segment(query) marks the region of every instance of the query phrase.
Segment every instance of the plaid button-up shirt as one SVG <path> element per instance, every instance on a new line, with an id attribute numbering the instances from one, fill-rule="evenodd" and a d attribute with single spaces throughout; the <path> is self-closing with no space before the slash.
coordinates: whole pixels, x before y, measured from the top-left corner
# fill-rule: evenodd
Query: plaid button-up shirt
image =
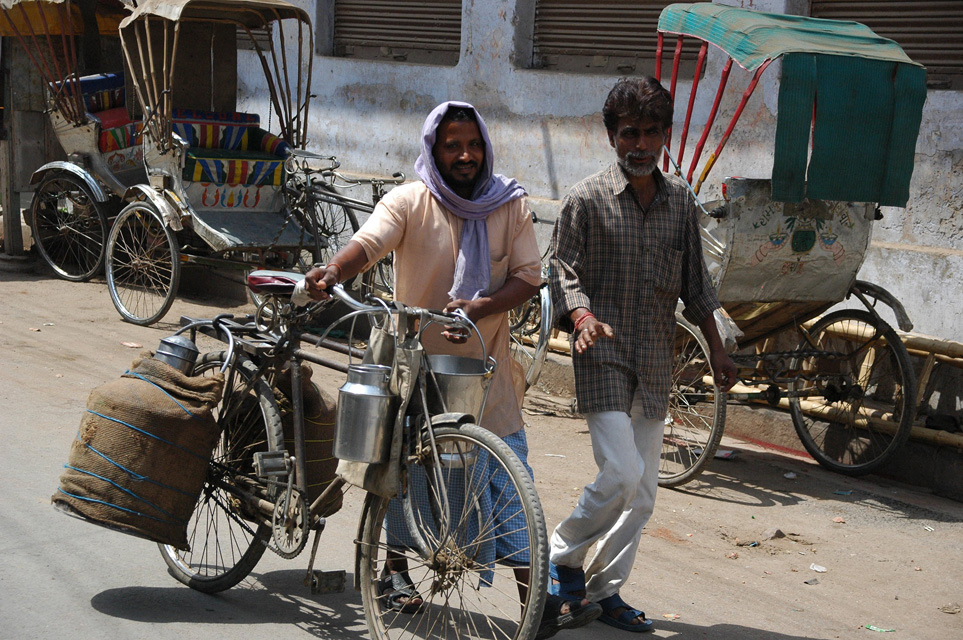
<path id="1" fill-rule="evenodd" d="M 573 353 L 577 400 L 581 412 L 629 411 L 637 388 L 641 391 L 645 418 L 665 417 L 668 407 L 677 300 L 684 301 L 686 318 L 698 325 L 720 306 L 704 263 L 696 205 L 681 179 L 654 171 L 658 191 L 648 211 L 643 210 L 621 168 L 615 163 L 607 169 L 578 183 L 567 196 L 553 233 L 550 284 L 556 311 L 556 323 L 562 330 L 573 332 L 569 313 L 580 306 L 589 309 L 599 321 L 612 325 L 616 338 L 599 340 L 583 354 Z"/>

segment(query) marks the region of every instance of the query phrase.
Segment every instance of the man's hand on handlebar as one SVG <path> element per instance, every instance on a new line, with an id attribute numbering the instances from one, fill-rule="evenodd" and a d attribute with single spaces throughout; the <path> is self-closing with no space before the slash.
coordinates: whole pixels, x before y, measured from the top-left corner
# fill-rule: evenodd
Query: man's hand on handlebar
<path id="1" fill-rule="evenodd" d="M 305 279 L 307 292 L 312 299 L 319 301 L 325 300 L 330 297 L 328 289 L 337 284 L 339 275 L 337 266 L 328 265 L 320 267 L 314 267 L 306 274 Z"/>
<path id="2" fill-rule="evenodd" d="M 459 309 L 465 316 L 473 321 L 477 320 L 473 316 L 476 306 L 475 301 L 471 301 L 463 299 L 456 299 L 447 304 L 444 311 L 448 313 L 453 313 Z M 463 344 L 468 341 L 470 334 L 469 328 L 450 325 L 446 325 L 442 334 L 448 341 L 457 344 Z"/>

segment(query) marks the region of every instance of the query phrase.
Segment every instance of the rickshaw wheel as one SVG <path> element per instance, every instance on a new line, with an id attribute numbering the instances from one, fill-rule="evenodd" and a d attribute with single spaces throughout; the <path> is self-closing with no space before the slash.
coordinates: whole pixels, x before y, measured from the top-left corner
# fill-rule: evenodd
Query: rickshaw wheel
<path id="1" fill-rule="evenodd" d="M 175 235 L 152 204 L 146 201 L 138 201 L 130 204 L 122 211 L 112 226 L 108 240 L 106 270 L 108 287 L 113 304 L 125 321 L 140 325 L 150 325 L 164 316 L 171 306 L 179 285 L 180 273 L 180 257 Z"/>
<path id="2" fill-rule="evenodd" d="M 87 281 L 103 268 L 108 227 L 104 204 L 96 202 L 88 187 L 79 179 L 67 173 L 55 173 L 45 177 L 35 191 L 31 206 L 30 226 L 34 242 L 41 256 L 53 269 L 58 277 L 71 281 Z"/>
<path id="3" fill-rule="evenodd" d="M 727 395 L 715 385 L 709 363 L 709 347 L 699 329 L 677 313 L 677 322 L 668 413 L 666 419 L 659 470 L 659 486 L 674 487 L 689 482 L 701 474 L 713 457 L 724 433 Z"/>
<path id="4" fill-rule="evenodd" d="M 807 451 L 825 468 L 847 475 L 862 475 L 873 471 L 885 464 L 908 439 L 915 416 L 916 381 L 906 348 L 893 329 L 870 313 L 858 310 L 842 310 L 824 316 L 809 331 L 812 342 L 804 340 L 797 349 L 811 354 L 794 360 L 790 368 L 801 373 L 799 379 L 790 385 L 790 392 L 802 393 L 802 397 L 790 397 L 790 411 L 796 431 Z"/>
<path id="5" fill-rule="evenodd" d="M 249 574 L 263 555 L 272 530 L 262 514 L 251 513 L 242 495 L 254 493 L 256 498 L 273 502 L 277 494 L 277 484 L 273 482 L 262 484 L 250 482 L 255 472 L 254 453 L 283 450 L 283 433 L 280 413 L 270 387 L 258 374 L 256 366 L 243 357 L 236 365 L 214 413 L 221 434 L 213 453 L 207 479 L 187 527 L 190 550 L 180 550 L 168 545 L 158 545 L 171 575 L 181 583 L 204 593 L 216 593 L 233 587 Z M 213 352 L 201 355 L 193 371 L 194 376 L 216 376 L 227 357 L 227 352 Z"/>

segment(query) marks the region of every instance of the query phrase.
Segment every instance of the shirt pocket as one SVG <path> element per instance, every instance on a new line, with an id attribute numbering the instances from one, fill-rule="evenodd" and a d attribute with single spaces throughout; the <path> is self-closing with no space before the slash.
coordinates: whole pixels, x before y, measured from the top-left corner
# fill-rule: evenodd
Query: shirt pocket
<path id="1" fill-rule="evenodd" d="M 681 268 L 683 256 L 682 251 L 667 246 L 661 245 L 650 248 L 651 260 L 650 259 L 652 283 L 656 295 L 677 299 L 681 290 L 681 281 L 682 277 Z"/>
<path id="2" fill-rule="evenodd" d="M 504 285 L 507 279 L 508 273 L 510 256 L 504 256 L 503 258 L 496 260 L 493 259 L 491 264 L 489 294 L 496 292 Z"/>

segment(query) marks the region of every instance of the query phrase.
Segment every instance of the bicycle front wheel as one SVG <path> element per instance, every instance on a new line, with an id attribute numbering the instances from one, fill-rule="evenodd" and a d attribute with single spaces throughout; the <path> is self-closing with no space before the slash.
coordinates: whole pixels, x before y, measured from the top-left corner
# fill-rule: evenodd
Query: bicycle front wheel
<path id="1" fill-rule="evenodd" d="M 370 634 L 375 639 L 437 638 L 446 640 L 465 637 L 492 640 L 533 638 L 542 614 L 547 580 L 547 542 L 544 517 L 530 473 L 503 440 L 477 425 L 434 428 L 435 456 L 427 435 L 408 470 L 404 495 L 392 501 L 369 493 L 362 516 L 362 537 L 359 548 L 361 593 Z M 401 559 L 425 605 L 413 615 L 392 609 L 382 585 L 390 556 L 391 567 L 397 570 Z"/>
<path id="2" fill-rule="evenodd" d="M 206 593 L 216 593 L 233 587 L 250 573 L 263 554 L 272 529 L 269 519 L 252 508 L 258 498 L 272 503 L 277 493 L 276 484 L 259 482 L 254 472 L 254 453 L 261 451 L 278 451 L 283 449 L 283 433 L 280 413 L 270 387 L 258 374 L 254 364 L 245 358 L 239 360 L 227 380 L 223 397 L 215 412 L 221 432 L 201 495 L 188 524 L 189 551 L 182 551 L 168 545 L 158 545 L 173 578 L 194 589 Z M 226 357 L 226 352 L 205 353 L 197 362 L 193 376 L 212 375 L 219 371 Z"/>
<path id="3" fill-rule="evenodd" d="M 905 347 L 894 330 L 866 311 L 843 310 L 823 316 L 810 331 L 811 343 L 805 339 L 798 348 L 800 352 L 812 352 L 793 361 L 791 369 L 800 372 L 799 380 L 790 385 L 790 410 L 795 429 L 807 451 L 824 467 L 848 475 L 862 475 L 881 467 L 908 439 L 915 416 L 916 380 Z"/>
<path id="4" fill-rule="evenodd" d="M 713 458 L 724 432 L 727 396 L 715 384 L 710 366 L 708 345 L 698 328 L 677 313 L 677 326 L 672 369 L 672 382 L 659 471 L 659 486 L 671 488 L 688 482 L 700 475 Z"/>

